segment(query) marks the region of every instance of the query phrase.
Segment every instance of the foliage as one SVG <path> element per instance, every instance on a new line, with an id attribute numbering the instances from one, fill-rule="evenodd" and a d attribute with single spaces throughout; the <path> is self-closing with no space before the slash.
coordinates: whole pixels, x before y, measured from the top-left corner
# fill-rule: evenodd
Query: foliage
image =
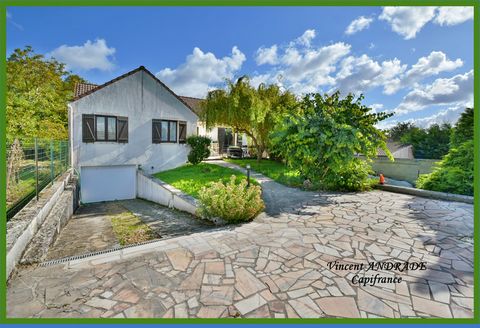
<path id="1" fill-rule="evenodd" d="M 412 144 L 415 158 L 434 159 L 441 159 L 444 155 L 448 153 L 451 130 L 451 126 L 448 124 L 437 125 L 439 124 L 432 124 L 428 129 L 423 129 L 415 126 L 403 135 L 400 140 L 404 144 Z"/>
<path id="2" fill-rule="evenodd" d="M 170 170 L 161 172 L 155 174 L 155 177 L 172 185 L 176 188 L 196 198 L 198 198 L 202 187 L 212 182 L 220 180 L 223 181 L 228 181 L 231 176 L 235 175 L 238 181 L 246 179 L 245 175 L 238 171 L 212 164 L 205 163 L 201 163 L 197 165 L 186 164 L 187 165 Z M 254 179 L 251 179 L 251 183 L 258 184 Z"/>
<path id="3" fill-rule="evenodd" d="M 474 166 L 474 154 L 473 150 L 474 144 L 473 139 L 465 142 L 457 148 L 452 148 L 450 151 L 439 164 L 439 166 L 430 174 L 421 175 L 417 181 L 416 185 L 418 188 L 437 191 L 453 193 L 473 196 Z"/>
<path id="4" fill-rule="evenodd" d="M 225 161 L 233 163 L 241 166 L 246 168 L 246 165 L 250 165 L 252 170 L 261 173 L 266 176 L 280 183 L 288 186 L 297 187 L 302 187 L 304 180 L 301 176 L 299 171 L 295 169 L 291 168 L 286 165 L 282 163 L 277 161 L 264 159 L 259 162 L 253 159 L 225 159 Z"/>
<path id="5" fill-rule="evenodd" d="M 424 189 L 468 195 L 473 195 L 474 169 L 474 131 L 473 108 L 466 108 L 466 110 L 462 113 L 453 130 L 451 138 L 451 149 L 439 164 L 439 165 L 432 173 L 420 176 L 417 182 L 417 187 Z"/>
<path id="6" fill-rule="evenodd" d="M 370 113 L 371 109 L 361 104 L 363 96 L 356 98 L 350 94 L 341 100 L 338 92 L 331 95 L 312 94 L 305 96 L 300 105 L 300 110 L 287 117 L 278 127 L 277 131 L 272 134 L 274 146 L 278 148 L 283 157 L 288 159 L 287 164 L 292 168 L 300 171 L 303 178 L 308 179 L 314 184 L 319 184 L 322 188 L 340 190 L 359 190 L 366 189 L 371 185 L 367 175 L 371 172 L 369 161 L 376 156 L 378 147 L 383 149 L 389 158 L 393 159 L 386 145 L 386 137 L 383 132 L 376 128 L 375 124 L 391 116 L 391 114 L 381 113 Z M 358 154 L 364 155 L 365 161 L 359 158 Z"/>
<path id="7" fill-rule="evenodd" d="M 457 147 L 464 142 L 469 140 L 473 140 L 474 134 L 474 112 L 473 108 L 466 108 L 466 110 L 462 113 L 453 130 L 451 136 L 450 142 L 452 147 Z"/>
<path id="8" fill-rule="evenodd" d="M 139 243 L 158 238 L 157 234 L 146 224 L 142 222 L 139 218 L 130 212 L 126 211 L 111 218 L 111 220 L 113 231 L 122 246 L 126 245 Z"/>
<path id="9" fill-rule="evenodd" d="M 225 125 L 231 127 L 238 133 L 245 133 L 251 140 L 254 146 L 257 150 L 257 157 L 259 161 L 262 155 L 265 150 L 269 150 L 271 145 L 268 136 L 277 122 L 287 113 L 287 109 L 293 108 L 296 103 L 295 95 L 287 91 L 283 91 L 276 85 L 270 85 L 260 84 L 257 88 L 251 87 L 249 77 L 245 76 L 238 79 L 235 83 L 231 81 L 227 81 L 227 90 L 220 89 L 211 91 L 208 94 L 206 100 L 202 105 L 202 118 L 206 123 L 208 128 L 217 125 Z"/>
<path id="10" fill-rule="evenodd" d="M 188 155 L 188 160 L 191 164 L 196 165 L 198 164 L 210 156 L 210 150 L 209 148 L 211 143 L 211 139 L 207 137 L 203 136 L 198 136 L 192 135 L 187 138 L 186 142 L 191 148 L 190 152 Z"/>
<path id="11" fill-rule="evenodd" d="M 389 139 L 404 144 L 410 144 L 413 146 L 414 156 L 417 158 L 436 159 L 440 159 L 448 152 L 449 148 L 450 135 L 452 130 L 450 124 L 444 124 L 440 125 L 436 124 L 431 125 L 429 128 L 425 129 L 415 126 L 415 124 L 410 122 L 401 122 L 387 131 Z"/>
<path id="12" fill-rule="evenodd" d="M 212 218 L 219 217 L 230 223 L 236 223 L 248 221 L 252 219 L 263 210 L 265 206 L 261 197 L 261 190 L 260 186 L 254 185 L 247 186 L 247 182 L 244 178 L 238 182 L 236 177 L 232 175 L 229 181 L 225 183 L 222 181 L 214 182 L 209 185 L 202 188 L 199 198 L 201 206 L 199 215 Z"/>
<path id="13" fill-rule="evenodd" d="M 400 142 L 402 137 L 407 134 L 411 132 L 413 130 L 418 128 L 412 123 L 410 122 L 399 122 L 399 123 L 391 128 L 387 131 L 386 131 L 390 140 Z"/>
<path id="14" fill-rule="evenodd" d="M 64 65 L 53 59 L 46 59 L 43 55 L 35 54 L 32 47 L 28 46 L 24 49 L 15 49 L 7 60 L 6 130 L 7 142 L 11 142 L 17 137 L 33 137 L 63 139 L 67 138 L 68 119 L 67 102 L 72 99 L 75 82 L 84 82 L 83 79 L 66 71 Z"/>

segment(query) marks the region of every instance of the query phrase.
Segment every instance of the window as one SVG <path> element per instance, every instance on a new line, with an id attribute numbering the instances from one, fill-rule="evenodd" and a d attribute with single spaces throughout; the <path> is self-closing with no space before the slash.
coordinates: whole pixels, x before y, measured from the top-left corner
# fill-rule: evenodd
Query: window
<path id="1" fill-rule="evenodd" d="M 82 138 L 83 142 L 88 142 L 103 141 L 127 143 L 128 141 L 128 118 L 124 117 L 106 116 L 102 115 L 84 114 L 82 117 Z"/>
<path id="2" fill-rule="evenodd" d="M 152 122 L 152 143 L 177 143 L 177 121 L 167 120 L 158 120 L 154 119 Z"/>
<path id="3" fill-rule="evenodd" d="M 187 126 L 186 122 L 180 122 L 178 123 L 179 129 L 179 143 L 185 143 L 186 141 L 186 130 Z"/>
<path id="4" fill-rule="evenodd" d="M 96 116 L 96 139 L 97 141 L 101 141 L 105 140 L 106 129 L 105 122 L 105 117 L 101 116 Z"/>

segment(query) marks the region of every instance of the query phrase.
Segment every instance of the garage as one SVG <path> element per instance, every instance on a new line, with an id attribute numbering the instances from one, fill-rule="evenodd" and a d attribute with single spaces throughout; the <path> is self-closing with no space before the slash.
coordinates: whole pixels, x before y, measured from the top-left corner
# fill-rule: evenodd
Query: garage
<path id="1" fill-rule="evenodd" d="M 136 165 L 121 165 L 119 166 L 91 166 L 81 167 L 80 176 L 81 174 L 81 198 L 83 203 L 87 203 L 118 200 L 131 199 L 136 198 Z"/>

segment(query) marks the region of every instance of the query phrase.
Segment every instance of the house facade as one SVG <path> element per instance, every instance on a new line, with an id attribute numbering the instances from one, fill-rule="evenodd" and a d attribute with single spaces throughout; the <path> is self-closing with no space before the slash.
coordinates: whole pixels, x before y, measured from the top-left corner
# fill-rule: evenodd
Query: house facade
<path id="1" fill-rule="evenodd" d="M 215 126 L 211 128 L 207 128 L 205 122 L 198 121 L 197 128 L 197 134 L 203 136 L 209 137 L 212 141 L 211 148 L 211 156 L 221 156 L 227 153 L 228 146 L 237 146 L 247 148 L 247 139 L 246 135 L 234 132 L 232 128 L 224 126 Z M 183 96 L 179 96 L 183 100 L 200 116 L 201 108 L 201 102 L 205 99 Z"/>
<path id="2" fill-rule="evenodd" d="M 71 163 L 80 176 L 82 202 L 90 202 L 136 198 L 136 172 L 138 168 L 149 174 L 177 167 L 186 163 L 189 149 L 185 142 L 187 136 L 196 134 L 198 117 L 191 107 L 146 69 L 142 66 L 102 85 L 81 84 L 76 87 L 76 96 L 69 106 L 69 128 L 71 148 Z"/>

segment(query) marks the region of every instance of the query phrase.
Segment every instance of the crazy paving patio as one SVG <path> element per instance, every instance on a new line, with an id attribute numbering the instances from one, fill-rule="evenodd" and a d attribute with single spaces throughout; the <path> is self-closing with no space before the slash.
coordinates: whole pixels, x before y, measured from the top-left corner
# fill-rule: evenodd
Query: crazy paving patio
<path id="1" fill-rule="evenodd" d="M 473 205 L 442 201 L 380 191 L 343 194 L 305 193 L 305 200 L 257 217 L 253 222 L 232 228 L 204 232 L 157 242 L 122 257 L 112 256 L 96 261 L 81 260 L 75 265 L 60 264 L 43 267 L 26 267 L 19 270 L 9 283 L 7 295 L 9 317 L 137 317 L 178 318 L 182 317 L 215 318 L 219 317 L 294 318 L 353 317 L 371 318 L 378 317 L 427 317 L 464 318 L 473 316 Z M 362 271 L 329 269 L 328 263 L 336 260 L 343 264 L 389 261 L 426 262 L 426 270 L 392 271 Z M 402 277 L 402 283 L 378 283 L 374 286 L 353 284 L 351 280 L 355 274 L 367 277 L 377 274 L 383 277 Z"/>

